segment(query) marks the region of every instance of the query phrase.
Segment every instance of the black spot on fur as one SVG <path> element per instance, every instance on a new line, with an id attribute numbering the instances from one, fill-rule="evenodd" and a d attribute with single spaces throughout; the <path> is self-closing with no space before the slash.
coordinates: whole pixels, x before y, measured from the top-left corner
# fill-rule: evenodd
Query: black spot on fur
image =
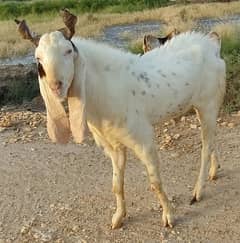
<path id="1" fill-rule="evenodd" d="M 187 81 L 185 84 L 185 86 L 189 86 L 190 85 Z"/>
<path id="2" fill-rule="evenodd" d="M 139 79 L 143 80 L 145 83 L 148 83 L 150 79 L 149 78 L 147 72 L 144 72 L 140 74 L 138 78 Z"/>
<path id="3" fill-rule="evenodd" d="M 171 86 L 170 83 L 167 83 L 167 86 L 170 87 Z"/>
<path id="4" fill-rule="evenodd" d="M 38 62 L 37 64 L 38 72 L 39 77 L 41 78 L 46 76 L 46 74 L 43 67 L 41 63 Z"/>
<path id="5" fill-rule="evenodd" d="M 144 79 L 144 77 L 145 77 L 143 73 L 141 73 L 139 77 L 140 79 Z"/>
<path id="6" fill-rule="evenodd" d="M 142 91 L 141 94 L 144 95 L 146 94 L 146 91 Z"/>
<path id="7" fill-rule="evenodd" d="M 132 90 L 133 97 L 134 96 L 135 96 L 136 93 L 135 90 Z"/>
<path id="8" fill-rule="evenodd" d="M 161 73 L 161 76 L 165 78 L 167 77 L 165 74 Z"/>
<path id="9" fill-rule="evenodd" d="M 135 76 L 135 72 L 133 72 L 135 71 L 131 72 L 132 76 Z"/>

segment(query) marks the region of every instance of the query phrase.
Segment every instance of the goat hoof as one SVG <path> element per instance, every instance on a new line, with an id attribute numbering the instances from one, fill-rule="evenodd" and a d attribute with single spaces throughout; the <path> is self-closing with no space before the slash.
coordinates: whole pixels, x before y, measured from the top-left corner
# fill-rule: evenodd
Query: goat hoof
<path id="1" fill-rule="evenodd" d="M 112 223 L 111 228 L 114 229 L 120 228 L 122 225 L 122 219 L 124 216 L 124 215 L 117 213 L 115 213 L 112 218 Z"/>
<path id="2" fill-rule="evenodd" d="M 200 201 L 200 196 L 197 197 L 196 193 L 191 200 L 190 202 L 190 206 L 191 205 L 195 203 Z"/>
<path id="3" fill-rule="evenodd" d="M 197 202 L 196 195 L 194 196 L 193 197 L 190 202 L 190 205 L 195 204 L 193 203 Z"/>
<path id="4" fill-rule="evenodd" d="M 112 230 L 116 229 L 121 228 L 122 224 L 122 221 L 121 223 L 116 225 L 112 224 L 111 227 L 111 229 L 114 229 Z"/>
<path id="5" fill-rule="evenodd" d="M 217 175 L 209 175 L 208 179 L 211 181 L 217 180 L 218 176 L 217 178 Z"/>
<path id="6" fill-rule="evenodd" d="M 217 179 L 217 169 L 213 168 L 215 169 L 210 169 L 209 172 L 208 180 L 212 181 Z"/>
<path id="7" fill-rule="evenodd" d="M 168 227 L 173 228 L 174 224 L 174 222 L 173 218 L 171 214 L 163 214 L 163 217 L 162 218 L 164 227 Z"/>

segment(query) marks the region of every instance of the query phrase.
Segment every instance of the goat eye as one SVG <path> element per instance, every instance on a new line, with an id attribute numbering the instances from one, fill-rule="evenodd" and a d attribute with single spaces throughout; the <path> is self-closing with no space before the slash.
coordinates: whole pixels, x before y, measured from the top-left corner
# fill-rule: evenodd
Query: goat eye
<path id="1" fill-rule="evenodd" d="M 70 49 L 66 51 L 65 54 L 66 55 L 71 54 L 72 53 L 72 49 Z"/>
<path id="2" fill-rule="evenodd" d="M 38 74 L 40 77 L 41 78 L 44 76 L 46 76 L 46 74 L 42 65 L 40 62 L 37 62 Z"/>

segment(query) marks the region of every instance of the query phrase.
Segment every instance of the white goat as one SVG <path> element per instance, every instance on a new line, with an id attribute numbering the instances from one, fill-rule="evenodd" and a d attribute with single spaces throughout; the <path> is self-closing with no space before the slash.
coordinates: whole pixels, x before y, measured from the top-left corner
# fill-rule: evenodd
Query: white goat
<path id="1" fill-rule="evenodd" d="M 162 219 L 165 226 L 173 227 L 173 215 L 170 203 L 163 189 L 159 173 L 159 160 L 154 140 L 153 124 L 183 114 L 193 107 L 197 110 L 202 128 L 202 149 L 200 174 L 193 192 L 192 203 L 200 199 L 207 174 L 207 168 L 208 162 L 211 157 L 210 179 L 216 178 L 217 160 L 214 151 L 214 137 L 218 112 L 225 93 L 225 63 L 219 56 L 219 42 L 210 36 L 197 33 L 189 33 L 180 34 L 163 46 L 152 51 L 141 57 L 128 53 L 88 40 L 76 38 L 70 41 L 71 33 L 66 30 L 61 32 L 57 31 L 45 34 L 41 37 L 39 42 L 34 40 L 37 46 L 35 53 L 38 64 L 40 89 L 47 108 L 48 132 L 51 139 L 55 142 L 67 142 L 71 132 L 76 142 L 82 142 L 87 126 L 92 133 L 97 144 L 101 145 L 111 158 L 113 167 L 113 191 L 116 197 L 117 208 L 112 220 L 112 229 L 120 226 L 126 213 L 124 194 L 124 174 L 126 155 L 126 148 L 132 149 L 146 167 L 152 190 L 156 192 L 163 209 Z M 68 98 L 69 108 L 69 120 L 60 100 Z M 22 29 L 29 32 L 25 24 Z"/>

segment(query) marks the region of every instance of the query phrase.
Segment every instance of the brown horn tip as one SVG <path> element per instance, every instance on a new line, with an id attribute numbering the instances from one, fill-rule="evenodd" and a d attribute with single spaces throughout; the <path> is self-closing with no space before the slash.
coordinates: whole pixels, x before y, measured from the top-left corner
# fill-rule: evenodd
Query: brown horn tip
<path id="1" fill-rule="evenodd" d="M 14 21 L 18 24 L 18 31 L 24 40 L 25 39 L 30 40 L 32 42 L 37 46 L 39 41 L 40 37 L 39 35 L 33 35 L 27 25 L 25 20 L 20 21 L 20 20 L 15 19 Z"/>
<path id="2" fill-rule="evenodd" d="M 60 10 L 60 15 L 63 19 L 63 21 L 66 26 L 68 30 L 64 29 L 65 28 L 58 30 L 62 32 L 64 36 L 68 39 L 71 39 L 75 32 L 75 26 L 77 22 L 77 16 L 73 15 L 68 9 L 64 8 Z"/>

